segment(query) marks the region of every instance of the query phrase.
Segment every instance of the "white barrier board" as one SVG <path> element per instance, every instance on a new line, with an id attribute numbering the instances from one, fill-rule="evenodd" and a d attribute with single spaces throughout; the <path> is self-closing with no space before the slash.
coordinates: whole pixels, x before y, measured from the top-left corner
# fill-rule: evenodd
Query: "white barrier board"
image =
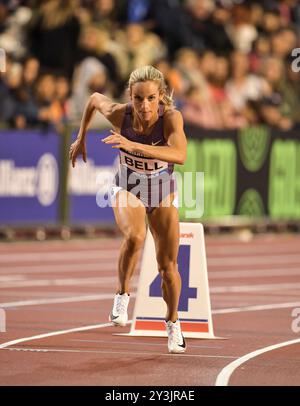
<path id="1" fill-rule="evenodd" d="M 203 226 L 199 223 L 182 223 L 180 225 L 180 242 L 178 258 L 178 269 L 180 273 L 182 281 L 182 286 L 178 310 L 181 327 L 185 337 L 190 338 L 215 338 L 213 330 L 208 280 Z M 166 305 L 162 298 L 161 285 L 161 278 L 158 272 L 153 237 L 148 228 L 143 254 L 137 294 L 136 299 L 131 329 L 129 335 L 136 336 L 166 336 L 165 323 Z"/>

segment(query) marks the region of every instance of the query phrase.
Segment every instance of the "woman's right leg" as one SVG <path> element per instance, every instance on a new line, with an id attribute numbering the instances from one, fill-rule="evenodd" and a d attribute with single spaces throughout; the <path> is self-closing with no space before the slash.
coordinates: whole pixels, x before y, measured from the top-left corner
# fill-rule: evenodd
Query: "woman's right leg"
<path id="1" fill-rule="evenodd" d="M 123 236 L 123 241 L 120 250 L 118 264 L 119 284 L 117 292 L 120 294 L 129 293 L 130 289 L 130 281 L 135 269 L 144 243 L 146 232 L 146 225 L 145 220 L 146 214 L 146 210 L 144 206 L 138 198 L 132 194 L 122 189 L 117 193 L 113 207 L 116 222 Z"/>

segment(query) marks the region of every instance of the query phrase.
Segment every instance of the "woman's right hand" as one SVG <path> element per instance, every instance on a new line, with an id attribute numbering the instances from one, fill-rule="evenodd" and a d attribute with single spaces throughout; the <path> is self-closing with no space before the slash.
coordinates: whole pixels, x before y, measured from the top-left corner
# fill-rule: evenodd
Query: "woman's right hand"
<path id="1" fill-rule="evenodd" d="M 82 155 L 84 163 L 87 159 L 86 145 L 85 141 L 79 140 L 81 139 L 76 139 L 75 142 L 72 143 L 70 147 L 69 154 L 69 159 L 72 163 L 72 166 L 74 169 L 75 165 L 76 159 L 78 155 Z"/>

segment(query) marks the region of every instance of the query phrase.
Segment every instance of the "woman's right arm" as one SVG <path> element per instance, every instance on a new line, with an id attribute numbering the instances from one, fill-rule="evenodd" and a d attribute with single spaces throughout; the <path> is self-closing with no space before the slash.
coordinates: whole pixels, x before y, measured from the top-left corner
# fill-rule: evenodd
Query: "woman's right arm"
<path id="1" fill-rule="evenodd" d="M 90 97 L 85 107 L 81 121 L 80 127 L 77 138 L 74 143 L 72 143 L 70 147 L 69 158 L 72 163 L 73 168 L 75 165 L 76 159 L 78 155 L 82 155 L 85 163 L 86 161 L 86 134 L 92 119 L 96 111 L 99 111 L 102 115 L 110 121 L 113 126 L 117 128 L 121 126 L 121 123 L 124 112 L 125 105 L 113 102 L 107 97 L 99 93 L 93 93 Z"/>

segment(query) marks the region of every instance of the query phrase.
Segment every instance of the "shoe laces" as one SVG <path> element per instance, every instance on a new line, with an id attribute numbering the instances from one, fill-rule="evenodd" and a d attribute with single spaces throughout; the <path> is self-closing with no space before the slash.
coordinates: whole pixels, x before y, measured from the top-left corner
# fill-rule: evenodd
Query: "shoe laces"
<path id="1" fill-rule="evenodd" d="M 126 294 L 122 295 L 117 295 L 116 298 L 116 310 L 118 314 L 122 314 L 126 313 L 129 299 L 128 295 L 124 295 Z"/>
<path id="2" fill-rule="evenodd" d="M 171 344 L 180 344 L 182 341 L 182 335 L 180 325 L 178 321 L 174 322 L 176 323 L 171 322 L 167 322 L 167 331 L 169 339 Z"/>

